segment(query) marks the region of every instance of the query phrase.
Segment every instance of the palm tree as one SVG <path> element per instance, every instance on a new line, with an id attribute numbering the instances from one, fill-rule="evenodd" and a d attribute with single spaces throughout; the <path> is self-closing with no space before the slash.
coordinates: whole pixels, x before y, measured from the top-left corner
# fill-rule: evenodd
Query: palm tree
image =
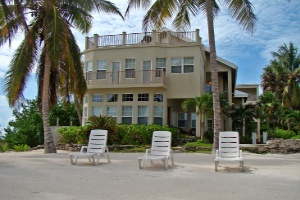
<path id="1" fill-rule="evenodd" d="M 195 96 L 197 97 L 187 99 L 182 103 L 182 107 L 184 111 L 187 111 L 190 106 L 192 106 L 196 108 L 196 112 L 197 116 L 199 114 L 201 119 L 200 123 L 200 132 L 201 140 L 203 140 L 204 136 L 204 119 L 207 113 L 212 113 L 213 108 L 213 104 L 212 95 L 207 93 L 205 93 L 200 96 Z"/>
<path id="2" fill-rule="evenodd" d="M 151 5 L 152 0 L 129 0 L 128 6 L 126 12 L 128 16 L 130 9 L 141 7 L 148 10 L 143 19 L 143 29 L 146 30 L 153 27 L 160 28 L 165 25 L 166 21 L 174 16 L 173 25 L 177 30 L 184 30 L 190 27 L 190 15 L 195 16 L 202 12 L 206 13 L 207 19 L 210 55 L 211 73 L 213 98 L 214 124 L 214 137 L 213 154 L 218 146 L 219 133 L 221 130 L 220 101 L 219 96 L 218 73 L 217 65 L 214 28 L 214 19 L 219 10 L 219 6 L 215 0 L 157 0 Z M 257 20 L 253 12 L 252 5 L 249 0 L 219 0 L 221 3 L 222 1 L 229 11 L 232 17 L 248 31 L 253 32 Z"/>
<path id="3" fill-rule="evenodd" d="M 26 82 L 37 61 L 39 61 L 37 68 L 39 91 L 39 95 L 42 100 L 43 126 L 44 128 L 44 153 L 56 153 L 56 148 L 50 131 L 49 116 L 49 108 L 56 100 L 58 90 L 64 95 L 72 93 L 78 97 L 82 97 L 86 90 L 86 86 L 80 60 L 80 51 L 70 27 L 74 27 L 83 33 L 86 33 L 91 28 L 92 22 L 91 12 L 95 10 L 100 11 L 117 14 L 122 16 L 118 8 L 111 2 L 104 0 L 92 0 L 88 1 L 76 0 L 8 0 L 1 0 L 0 5 L 0 46 L 7 42 L 11 45 L 11 41 L 17 36 L 21 30 L 24 34 L 24 38 L 20 45 L 15 52 L 9 66 L 5 81 L 4 88 L 10 106 L 16 106 L 23 98 L 22 92 L 26 86 Z"/>

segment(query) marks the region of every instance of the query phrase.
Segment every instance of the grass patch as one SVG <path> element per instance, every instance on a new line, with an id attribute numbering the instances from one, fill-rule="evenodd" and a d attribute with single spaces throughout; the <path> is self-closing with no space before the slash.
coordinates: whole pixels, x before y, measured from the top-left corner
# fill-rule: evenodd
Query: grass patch
<path id="1" fill-rule="evenodd" d="M 196 142 L 189 142 L 184 145 L 184 147 L 208 147 L 212 148 L 213 144 L 211 143 L 206 142 L 201 140 L 197 140 Z"/>

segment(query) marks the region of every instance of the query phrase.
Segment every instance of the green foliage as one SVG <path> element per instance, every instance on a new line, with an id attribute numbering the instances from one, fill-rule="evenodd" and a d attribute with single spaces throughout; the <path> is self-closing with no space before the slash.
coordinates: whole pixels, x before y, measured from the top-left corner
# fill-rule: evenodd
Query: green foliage
<path id="1" fill-rule="evenodd" d="M 20 110 L 15 109 L 13 112 L 14 120 L 9 122 L 8 126 L 5 130 L 6 134 L 4 138 L 5 142 L 8 144 L 8 148 L 12 148 L 16 145 L 21 145 L 25 144 L 31 147 L 36 146 L 43 143 L 43 129 L 42 116 L 37 107 L 37 100 L 28 100 L 22 105 Z"/>
<path id="2" fill-rule="evenodd" d="M 109 134 L 108 135 L 108 144 L 113 144 L 119 142 L 119 138 L 120 139 L 116 134 L 117 129 L 117 125 L 116 121 L 113 117 L 109 116 L 102 115 L 98 116 L 93 116 L 89 117 L 88 121 L 86 122 L 88 131 L 86 133 L 87 138 L 88 138 L 91 130 L 96 129 L 100 129 L 107 130 Z"/>
<path id="3" fill-rule="evenodd" d="M 290 139 L 295 136 L 296 136 L 296 133 L 294 131 L 288 130 L 284 130 L 279 128 L 275 128 L 274 134 L 273 137 L 276 138 Z"/>
<path id="4" fill-rule="evenodd" d="M 50 113 L 49 120 L 50 118 L 50 125 L 52 126 L 56 126 L 57 124 L 57 117 L 59 120 L 59 126 L 70 126 L 72 121 L 72 126 L 80 126 L 80 124 L 77 113 L 74 103 L 64 104 L 58 102 L 55 106 L 51 108 Z"/>
<path id="5" fill-rule="evenodd" d="M 200 140 L 195 141 L 197 142 L 189 142 L 184 145 L 184 147 L 212 147 L 212 143 L 210 143 Z"/>
<path id="6" fill-rule="evenodd" d="M 25 144 L 23 145 L 16 145 L 12 148 L 16 151 L 19 152 L 26 151 L 27 151 L 31 148 L 27 145 Z"/>
<path id="7" fill-rule="evenodd" d="M 204 136 L 204 139 L 208 141 L 209 143 L 213 143 L 214 138 L 214 134 L 213 131 L 207 131 Z"/>
<path id="8" fill-rule="evenodd" d="M 85 125 L 84 127 L 78 126 L 72 126 L 70 127 L 62 127 L 58 129 L 58 133 L 60 134 L 59 143 L 76 144 L 87 144 L 88 142 L 88 137 L 87 135 L 88 129 Z"/>
<path id="9" fill-rule="evenodd" d="M 8 150 L 7 143 L 5 143 L 5 142 L 0 140 L 0 153 L 3 152 L 7 151 Z"/>
<path id="10" fill-rule="evenodd" d="M 299 134 L 297 135 L 296 135 L 290 138 L 293 139 L 300 139 L 300 134 Z"/>

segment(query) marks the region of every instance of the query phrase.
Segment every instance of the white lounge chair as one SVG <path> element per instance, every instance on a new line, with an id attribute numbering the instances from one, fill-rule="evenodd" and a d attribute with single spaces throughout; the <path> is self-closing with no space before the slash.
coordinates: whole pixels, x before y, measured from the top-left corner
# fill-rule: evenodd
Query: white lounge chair
<path id="1" fill-rule="evenodd" d="M 168 161 L 170 157 L 173 165 L 174 165 L 173 155 L 173 151 L 171 148 L 171 132 L 167 131 L 155 131 L 153 132 L 152 141 L 152 145 L 150 149 L 147 149 L 145 155 L 138 157 L 139 168 L 141 169 L 144 167 L 144 163 L 146 160 L 150 160 L 152 164 L 154 160 L 163 160 L 165 171 L 168 167 Z"/>
<path id="2" fill-rule="evenodd" d="M 224 132 L 220 132 L 219 137 L 219 150 L 216 151 L 215 166 L 215 171 L 219 170 L 217 169 L 220 161 L 239 161 L 240 163 L 241 171 L 243 171 L 244 163 L 243 157 L 242 154 L 242 150 L 239 149 L 239 133 L 237 132 L 230 131 L 226 131 Z"/>
<path id="3" fill-rule="evenodd" d="M 90 134 L 88 146 L 82 146 L 80 152 L 73 152 L 69 153 L 71 164 L 76 164 L 78 158 L 81 157 L 87 157 L 90 163 L 92 160 L 94 165 L 98 165 L 100 157 L 106 155 L 108 160 L 108 162 L 110 162 L 109 153 L 109 151 L 106 145 L 107 141 L 107 130 L 92 130 Z"/>

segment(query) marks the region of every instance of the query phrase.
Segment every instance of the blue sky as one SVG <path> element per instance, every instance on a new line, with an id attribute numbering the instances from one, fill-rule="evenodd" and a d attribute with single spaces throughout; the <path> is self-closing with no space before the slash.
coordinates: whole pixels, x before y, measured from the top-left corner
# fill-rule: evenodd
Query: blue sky
<path id="1" fill-rule="evenodd" d="M 238 69 L 237 84 L 260 84 L 260 77 L 262 73 L 262 69 L 268 64 L 271 57 L 270 52 L 278 50 L 278 46 L 292 42 L 300 49 L 300 0 L 292 0 L 288 2 L 285 0 L 252 0 L 254 11 L 258 18 L 258 22 L 254 34 L 251 34 L 243 30 L 227 13 L 225 8 L 221 3 L 221 12 L 215 20 L 215 35 L 217 51 L 217 55 L 237 65 Z M 103 13 L 94 13 L 93 28 L 87 36 L 93 36 L 93 34 L 105 35 L 120 34 L 124 31 L 128 33 L 133 33 L 142 32 L 142 20 L 145 10 L 132 10 L 130 15 L 124 22 L 117 15 L 110 15 Z M 0 127 L 3 128 L 7 126 L 8 121 L 12 120 L 12 112 L 8 105 L 3 89 L 3 80 L 11 59 L 12 54 L 19 44 L 22 38 L 17 36 L 9 49 L 8 43 L 0 48 Z M 208 47 L 207 27 L 205 14 L 200 14 L 196 17 L 193 17 L 191 21 L 191 30 L 200 29 L 200 35 L 204 44 Z M 24 94 L 27 99 L 32 99 L 36 97 L 37 93 L 36 81 L 34 72 L 28 83 Z M 82 51 L 84 48 L 84 40 L 86 35 L 74 31 L 78 44 Z M 127 0 L 112 0 L 124 13 L 127 4 Z M 171 25 L 167 23 L 167 28 L 172 29 Z"/>

